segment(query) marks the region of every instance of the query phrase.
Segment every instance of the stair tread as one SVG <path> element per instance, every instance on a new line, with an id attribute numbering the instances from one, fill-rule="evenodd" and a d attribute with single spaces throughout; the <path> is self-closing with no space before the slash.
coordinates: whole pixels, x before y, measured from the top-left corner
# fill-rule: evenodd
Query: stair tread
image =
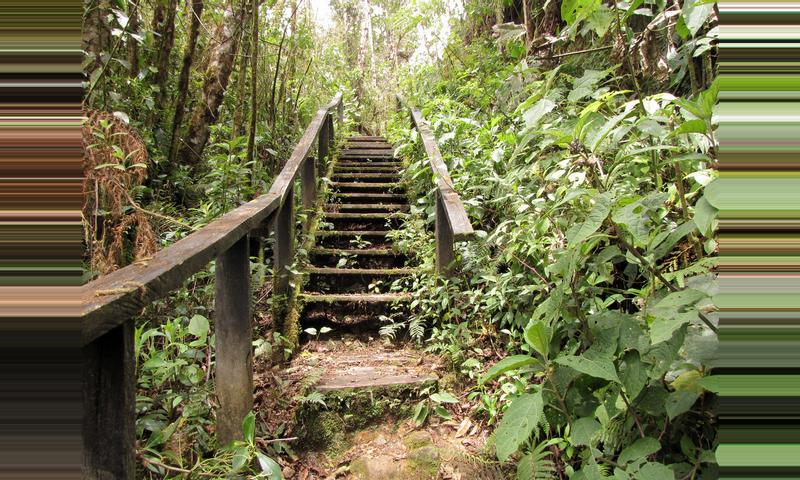
<path id="1" fill-rule="evenodd" d="M 400 178 L 400 174 L 393 172 L 334 172 L 334 177 L 347 178 L 387 178 L 396 179 Z"/>
<path id="2" fill-rule="evenodd" d="M 391 231 L 389 230 L 322 230 L 316 232 L 316 236 L 322 236 L 326 237 L 331 236 L 387 236 L 385 235 Z"/>
<path id="3" fill-rule="evenodd" d="M 389 210 L 406 210 L 410 207 L 406 204 L 338 204 L 335 203 L 331 204 L 325 204 L 324 208 L 327 211 L 364 209 Z"/>
<path id="4" fill-rule="evenodd" d="M 388 303 L 412 299 L 411 295 L 407 293 L 387 293 L 383 294 L 365 293 L 335 294 L 329 294 L 305 293 L 301 295 L 304 300 L 315 302 L 345 302 L 368 303 Z"/>
<path id="5" fill-rule="evenodd" d="M 344 248 L 332 248 L 316 247 L 311 250 L 311 254 L 324 255 L 352 255 L 375 256 L 381 256 L 402 255 L 397 253 L 393 249 L 377 248 L 354 249 Z"/>
<path id="6" fill-rule="evenodd" d="M 387 268 L 383 269 L 365 268 L 346 268 L 324 267 L 319 267 L 311 266 L 306 269 L 307 273 L 319 274 L 342 275 L 410 275 L 416 272 L 417 270 L 413 268 Z"/>
<path id="7" fill-rule="evenodd" d="M 355 162 L 341 161 L 336 163 L 335 167 L 401 167 L 403 162 L 397 161 L 392 161 L 370 162 Z"/>
<path id="8" fill-rule="evenodd" d="M 403 187 L 403 184 L 398 182 L 384 182 L 380 183 L 368 182 L 342 182 L 334 181 L 330 184 L 335 187 L 362 188 L 375 188 L 380 187 L 395 188 L 399 188 Z"/>
<path id="9" fill-rule="evenodd" d="M 339 219 L 389 219 L 404 218 L 408 215 L 403 213 L 371 212 L 328 212 L 324 213 L 324 218 Z"/>
<path id="10" fill-rule="evenodd" d="M 387 373 L 386 368 L 370 367 L 353 367 L 343 372 L 327 377 L 321 378 L 315 389 L 321 392 L 328 392 L 337 390 L 396 386 L 409 385 L 407 386 L 421 385 L 438 381 L 439 377 L 432 373 L 418 374 L 397 372 Z"/>
<path id="11" fill-rule="evenodd" d="M 405 194 L 395 193 L 383 193 L 361 192 L 336 192 L 335 196 L 348 197 L 381 198 L 405 198 Z"/>

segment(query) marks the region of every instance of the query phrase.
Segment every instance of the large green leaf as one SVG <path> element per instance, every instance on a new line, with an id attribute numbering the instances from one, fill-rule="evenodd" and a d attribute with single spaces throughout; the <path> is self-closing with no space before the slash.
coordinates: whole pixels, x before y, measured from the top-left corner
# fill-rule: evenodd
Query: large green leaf
<path id="1" fill-rule="evenodd" d="M 617 460 L 618 464 L 623 465 L 648 456 L 658 451 L 661 447 L 660 443 L 657 439 L 650 437 L 645 437 L 637 440 L 632 444 L 623 449 Z"/>
<path id="2" fill-rule="evenodd" d="M 708 19 L 713 11 L 713 4 L 702 3 L 697 0 L 685 0 L 683 4 L 683 18 L 687 28 L 688 28 L 693 37 Z"/>
<path id="3" fill-rule="evenodd" d="M 561 15 L 563 20 L 569 25 L 581 20 L 592 14 L 601 4 L 601 0 L 564 0 L 561 4 Z"/>
<path id="4" fill-rule="evenodd" d="M 528 355 L 515 355 L 503 359 L 491 367 L 481 378 L 479 383 L 482 384 L 493 379 L 507 371 L 539 363 L 537 359 Z"/>
<path id="5" fill-rule="evenodd" d="M 528 344 L 532 347 L 545 359 L 547 359 L 549 354 L 550 339 L 552 334 L 552 329 L 546 325 L 543 321 L 539 320 L 531 323 L 525 328 L 524 333 L 525 338 Z"/>
<path id="6" fill-rule="evenodd" d="M 284 479 L 280 465 L 271 458 L 259 451 L 256 454 L 262 472 L 270 475 L 270 480 L 282 480 Z"/>
<path id="7" fill-rule="evenodd" d="M 694 222 L 702 235 L 706 237 L 711 237 L 713 232 L 713 226 L 717 215 L 717 211 L 708 201 L 705 197 L 702 197 L 696 204 L 694 208 Z"/>
<path id="8" fill-rule="evenodd" d="M 497 459 L 504 462 L 514 453 L 518 451 L 521 446 L 531 435 L 542 420 L 543 412 L 543 398 L 540 390 L 532 394 L 524 394 L 514 400 L 505 413 L 502 420 L 495 433 Z"/>
<path id="9" fill-rule="evenodd" d="M 696 392 L 682 391 L 674 391 L 669 394 L 665 405 L 667 414 L 670 420 L 687 411 L 693 406 L 699 396 Z"/>
<path id="10" fill-rule="evenodd" d="M 208 319 L 201 315 L 197 314 L 192 317 L 189 324 L 188 329 L 189 333 L 202 339 L 205 339 L 208 333 L 210 328 Z"/>
<path id="11" fill-rule="evenodd" d="M 639 472 L 633 477 L 637 480 L 675 480 L 675 473 L 665 465 L 655 462 L 648 462 L 640 468 Z"/>
<path id="12" fill-rule="evenodd" d="M 619 383 L 621 383 L 613 364 L 610 360 L 596 359 L 590 359 L 583 356 L 571 356 L 562 356 L 555 359 L 555 362 L 570 367 L 577 371 L 593 377 L 599 378 Z"/>
<path id="13" fill-rule="evenodd" d="M 589 417 L 583 417 L 576 420 L 572 425 L 570 437 L 573 445 L 580 445 L 591 446 L 593 443 L 593 438 L 601 428 L 601 424 L 593 418 Z"/>
<path id="14" fill-rule="evenodd" d="M 623 364 L 620 370 L 620 379 L 626 393 L 631 401 L 638 397 L 648 380 L 647 372 L 641 361 L 638 351 L 631 351 L 626 353 Z"/>
<path id="15" fill-rule="evenodd" d="M 650 217 L 651 212 L 662 206 L 668 197 L 668 194 L 656 192 L 643 198 L 638 199 L 614 210 L 611 217 L 614 222 L 623 226 L 633 236 L 636 246 L 645 247 L 649 244 L 650 236 L 653 232 L 653 223 Z"/>
<path id="16" fill-rule="evenodd" d="M 609 194 L 605 193 L 595 197 L 595 204 L 584 222 L 577 228 L 568 232 L 567 239 L 571 246 L 579 244 L 597 231 L 608 216 L 611 210 L 611 198 Z"/>
<path id="17" fill-rule="evenodd" d="M 554 109 L 556 105 L 554 102 L 548 99 L 541 99 L 529 109 L 524 112 L 523 117 L 528 128 L 536 128 L 538 125 L 542 117 Z"/>

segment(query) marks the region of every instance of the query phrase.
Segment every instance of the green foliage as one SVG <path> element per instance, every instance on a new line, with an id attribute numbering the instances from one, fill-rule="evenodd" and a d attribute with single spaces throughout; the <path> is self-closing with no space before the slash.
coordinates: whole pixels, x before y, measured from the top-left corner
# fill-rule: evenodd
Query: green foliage
<path id="1" fill-rule="evenodd" d="M 578 478 L 597 478 L 613 474 L 621 478 L 673 478 L 706 469 L 713 461 L 695 452 L 713 449 L 717 437 L 710 421 L 713 404 L 702 386 L 708 363 L 716 347 L 716 333 L 703 322 L 710 309 L 716 208 L 703 191 L 716 174 L 711 167 L 716 146 L 712 113 L 718 86 L 692 94 L 685 88 L 664 88 L 683 84 L 686 57 L 678 58 L 663 84 L 633 82 L 624 66 L 610 64 L 604 52 L 564 57 L 564 63 L 549 69 L 529 57 L 525 63 L 504 48 L 515 34 L 506 28 L 496 42 L 479 38 L 466 45 L 451 39 L 461 61 L 441 71 L 421 70 L 411 76 L 407 93 L 433 127 L 446 163 L 478 234 L 474 241 L 457 246 L 460 274 L 444 281 L 426 272 L 414 280 L 414 316 L 427 324 L 428 350 L 446 355 L 463 374 L 478 381 L 468 398 L 475 401 L 474 413 L 487 416 L 490 423 L 500 420 L 494 436 L 499 460 L 517 460 L 518 479 L 555 471 Z M 393 238 L 431 272 L 433 256 L 431 174 L 417 135 L 400 114 L 390 122 L 390 134 L 408 165 L 405 176 L 415 200 L 404 228 Z M 577 0 L 560 3 L 568 37 L 590 39 L 620 27 L 629 47 L 637 41 L 626 22 L 646 9 L 658 15 L 655 5 L 633 2 L 617 11 L 601 2 Z M 675 21 L 693 25 L 686 38 L 702 37 L 709 15 L 693 3 Z M 694 447 L 685 450 L 675 447 L 685 435 Z M 558 449 L 551 452 L 540 446 L 550 441 Z M 498 358 L 492 355 L 498 348 L 506 354 Z"/>

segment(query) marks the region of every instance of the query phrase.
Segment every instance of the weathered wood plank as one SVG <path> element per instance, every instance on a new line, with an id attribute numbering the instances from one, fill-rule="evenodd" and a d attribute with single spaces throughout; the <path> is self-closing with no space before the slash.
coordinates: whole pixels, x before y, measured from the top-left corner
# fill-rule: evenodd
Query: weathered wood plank
<path id="1" fill-rule="evenodd" d="M 301 185 L 302 205 L 304 210 L 313 210 L 315 206 L 317 197 L 317 184 L 316 161 L 314 157 L 307 157 L 302 168 L 301 179 Z"/>
<path id="2" fill-rule="evenodd" d="M 220 405 L 217 415 L 217 437 L 219 445 L 225 445 L 235 440 L 242 440 L 242 422 L 244 418 L 253 407 L 252 330 L 250 264 L 248 253 L 248 237 L 245 236 L 217 258 L 216 266 L 215 303 L 216 362 L 215 379 L 215 386 Z"/>
<path id="3" fill-rule="evenodd" d="M 289 287 L 290 273 L 288 269 L 294 260 L 294 228 L 295 224 L 294 213 L 293 188 L 290 185 L 287 198 L 276 216 L 274 228 L 275 234 L 274 259 L 274 272 L 275 278 L 273 288 L 274 293 L 279 296 L 287 294 Z"/>
<path id="4" fill-rule="evenodd" d="M 442 276 L 450 276 L 452 272 L 452 264 L 455 258 L 454 251 L 454 236 L 450 225 L 446 217 L 446 207 L 441 194 L 437 190 L 436 196 L 435 234 L 436 238 L 436 269 Z"/>
<path id="5" fill-rule="evenodd" d="M 459 196 L 455 190 L 446 165 L 443 160 L 436 139 L 418 109 L 411 109 L 411 113 L 414 124 L 418 130 L 435 176 L 435 181 L 442 198 L 447 219 L 450 225 L 455 242 L 469 239 L 475 234 Z"/>
<path id="6" fill-rule="evenodd" d="M 280 205 L 278 193 L 269 193 L 239 207 L 169 247 L 158 252 L 149 260 L 131 265 L 88 283 L 83 289 L 84 302 L 82 306 L 83 328 L 83 342 L 88 343 L 128 320 L 132 316 L 138 313 L 151 302 L 166 295 L 171 291 L 179 287 L 192 275 L 203 269 L 209 262 L 267 219 Z"/>
<path id="7" fill-rule="evenodd" d="M 85 478 L 94 480 L 111 479 L 133 480 L 135 473 L 135 399 L 136 379 L 134 349 L 134 322 L 124 322 L 83 347 L 84 371 L 83 461 Z"/>
<path id="8" fill-rule="evenodd" d="M 83 343 L 87 344 L 125 322 L 148 304 L 182 285 L 185 280 L 202 269 L 214 258 L 229 248 L 251 230 L 260 226 L 282 205 L 287 197 L 287 191 L 319 133 L 321 126 L 329 111 L 342 106 L 342 94 L 338 93 L 327 107 L 319 110 L 282 171 L 276 179 L 269 192 L 239 207 L 169 247 L 156 253 L 151 259 L 131 265 L 86 284 L 81 290 L 81 306 L 78 313 L 83 319 Z"/>

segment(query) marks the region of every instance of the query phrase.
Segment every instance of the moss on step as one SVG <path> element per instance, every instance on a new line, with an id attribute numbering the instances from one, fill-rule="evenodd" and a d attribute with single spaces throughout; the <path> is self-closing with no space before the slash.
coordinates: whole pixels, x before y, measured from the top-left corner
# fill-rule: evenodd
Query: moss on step
<path id="1" fill-rule="evenodd" d="M 439 450 L 435 447 L 431 445 L 412 450 L 408 457 L 407 468 L 408 478 L 412 478 L 422 480 L 432 480 L 436 478 L 441 464 L 441 458 Z"/>
<path id="2" fill-rule="evenodd" d="M 420 397 L 420 386 L 395 385 L 391 386 L 366 389 L 342 390 L 327 392 L 323 395 L 324 406 L 318 403 L 303 405 L 295 414 L 296 433 L 303 445 L 315 450 L 321 450 L 331 453 L 341 449 L 332 442 L 344 443 L 346 434 L 361 430 L 377 422 L 391 418 L 406 418 L 411 416 L 414 407 Z"/>

